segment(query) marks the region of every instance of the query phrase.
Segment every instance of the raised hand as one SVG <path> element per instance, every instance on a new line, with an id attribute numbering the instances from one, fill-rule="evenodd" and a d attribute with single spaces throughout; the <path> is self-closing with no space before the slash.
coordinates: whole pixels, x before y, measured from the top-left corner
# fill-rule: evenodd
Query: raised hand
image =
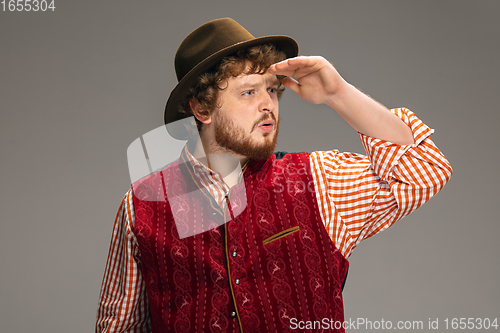
<path id="1" fill-rule="evenodd" d="M 283 81 L 283 85 L 297 93 L 302 98 L 314 104 L 330 104 L 329 101 L 340 91 L 349 85 L 340 75 L 330 62 L 319 56 L 299 56 L 301 57 L 291 58 L 272 65 L 268 70 L 271 74 L 288 76 Z"/>
<path id="2" fill-rule="evenodd" d="M 277 75 L 285 75 L 286 77 L 283 81 L 284 86 L 296 92 L 301 98 L 315 104 L 323 103 L 331 107 L 357 131 L 366 135 L 398 144 L 414 144 L 413 134 L 408 126 L 385 107 L 361 92 L 343 79 L 330 62 L 319 56 L 302 56 L 288 59 L 270 66 L 268 72 Z"/>

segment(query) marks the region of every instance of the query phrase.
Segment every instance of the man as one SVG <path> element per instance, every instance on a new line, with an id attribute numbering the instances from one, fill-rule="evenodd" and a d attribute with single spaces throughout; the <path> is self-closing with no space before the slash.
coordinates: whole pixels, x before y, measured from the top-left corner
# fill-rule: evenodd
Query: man
<path id="1" fill-rule="evenodd" d="M 226 18 L 209 22 L 193 31 L 182 43 L 176 54 L 176 70 L 179 82 L 167 102 L 165 120 L 169 132 L 173 137 L 190 139 L 179 160 L 134 183 L 122 202 L 116 221 L 101 292 L 96 332 L 287 332 L 299 327 L 299 322 L 310 331 L 343 332 L 342 283 L 345 279 L 350 253 L 359 242 L 385 229 L 420 206 L 441 189 L 451 176 L 451 166 L 429 138 L 432 131 L 407 109 L 388 110 L 346 82 L 329 62 L 320 57 L 296 57 L 298 49 L 294 40 L 285 36 L 254 37 L 233 20 Z M 279 127 L 279 98 L 282 92 L 281 83 L 307 101 L 328 104 L 360 134 L 368 156 L 334 151 L 307 153 L 273 154 Z M 196 119 L 195 131 L 177 123 L 188 116 Z"/>

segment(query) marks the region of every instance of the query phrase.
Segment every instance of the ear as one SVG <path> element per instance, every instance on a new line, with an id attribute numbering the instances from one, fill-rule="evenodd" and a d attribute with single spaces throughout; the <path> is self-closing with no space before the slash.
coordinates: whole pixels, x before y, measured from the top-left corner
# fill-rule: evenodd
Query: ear
<path id="1" fill-rule="evenodd" d="M 212 120 L 210 112 L 204 109 L 201 105 L 197 99 L 193 98 L 189 100 L 189 105 L 192 111 L 194 116 L 203 124 L 207 124 L 211 123 Z"/>

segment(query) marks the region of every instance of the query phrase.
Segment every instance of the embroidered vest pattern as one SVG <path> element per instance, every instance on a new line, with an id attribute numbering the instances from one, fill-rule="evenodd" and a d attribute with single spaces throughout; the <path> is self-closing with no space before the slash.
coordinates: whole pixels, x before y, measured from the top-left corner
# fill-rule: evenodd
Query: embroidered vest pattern
<path id="1" fill-rule="evenodd" d="M 292 332 L 291 321 L 321 321 L 325 318 L 331 323 L 344 321 L 341 285 L 349 263 L 334 246 L 322 223 L 316 199 L 307 153 L 294 153 L 277 160 L 274 155 L 266 161 L 253 161 L 244 172 L 244 186 L 235 186 L 230 193 L 232 206 L 237 205 L 240 192 L 245 191 L 247 202 L 244 210 L 234 217 L 231 205 L 223 213 L 216 204 L 201 203 L 199 197 L 169 196 L 168 200 L 156 201 L 147 199 L 161 196 L 166 197 L 165 187 L 174 193 L 186 193 L 193 184 L 186 166 L 180 163 L 174 163 L 134 184 L 135 227 L 134 231 L 139 244 L 141 268 L 145 282 L 154 332 Z M 180 240 L 178 228 L 197 228 L 197 225 L 214 226 L 209 230 Z M 344 332 L 344 328 L 336 329 L 314 329 L 309 332 Z M 227 219 L 228 223 L 220 223 L 221 219 Z"/>

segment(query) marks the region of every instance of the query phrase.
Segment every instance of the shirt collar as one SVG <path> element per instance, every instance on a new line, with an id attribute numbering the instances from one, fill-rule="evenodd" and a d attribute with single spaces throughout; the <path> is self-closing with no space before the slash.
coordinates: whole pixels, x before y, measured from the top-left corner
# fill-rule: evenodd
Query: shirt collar
<path id="1" fill-rule="evenodd" d="M 201 176 L 209 177 L 213 179 L 214 177 L 218 178 L 222 180 L 221 174 L 212 170 L 202 163 L 195 157 L 190 153 L 187 145 L 182 149 L 181 157 L 184 161 L 188 161 L 190 163 L 187 163 L 193 172 L 197 177 L 203 177 Z M 243 176 L 247 168 L 250 164 L 250 159 L 242 166 L 242 171 L 240 175 L 240 181 Z"/>

